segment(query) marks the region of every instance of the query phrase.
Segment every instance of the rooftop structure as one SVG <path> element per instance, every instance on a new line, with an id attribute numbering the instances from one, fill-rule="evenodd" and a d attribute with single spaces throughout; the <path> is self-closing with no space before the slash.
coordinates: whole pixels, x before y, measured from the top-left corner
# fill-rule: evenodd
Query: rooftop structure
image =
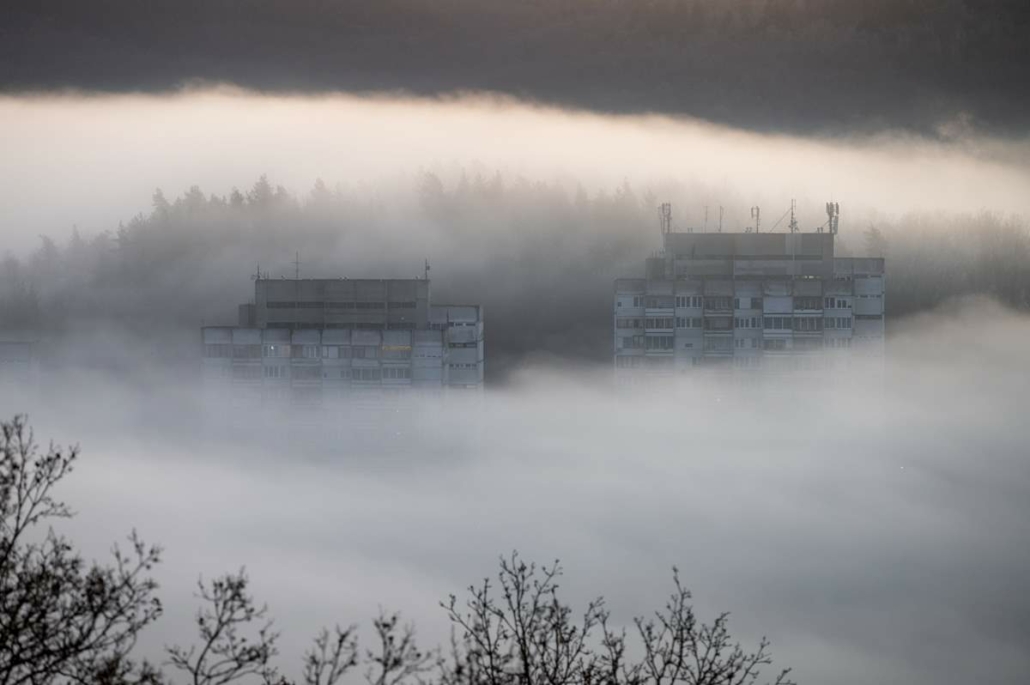
<path id="1" fill-rule="evenodd" d="M 827 205 L 830 231 L 810 233 L 798 233 L 793 218 L 789 233 L 673 233 L 665 205 L 662 214 L 663 250 L 646 261 L 644 277 L 616 279 L 613 311 L 614 359 L 616 370 L 644 369 L 686 372 L 693 367 L 713 367 L 794 371 L 801 369 L 820 370 L 847 366 L 853 352 L 883 359 L 885 260 L 877 258 L 840 258 L 835 256 L 836 218 L 839 212 L 835 205 Z"/>

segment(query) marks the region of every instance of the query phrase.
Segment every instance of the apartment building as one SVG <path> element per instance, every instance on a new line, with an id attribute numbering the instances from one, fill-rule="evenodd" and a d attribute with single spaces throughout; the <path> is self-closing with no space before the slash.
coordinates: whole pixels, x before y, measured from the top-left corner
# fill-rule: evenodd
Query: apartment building
<path id="1" fill-rule="evenodd" d="M 204 380 L 210 385 L 229 384 L 261 397 L 315 402 L 364 390 L 473 390 L 482 388 L 485 362 L 483 317 L 480 305 L 431 304 L 429 279 L 276 279 L 256 278 L 254 303 L 240 305 L 238 326 L 211 326 L 202 328 Z"/>
<path id="2" fill-rule="evenodd" d="M 879 258 L 838 258 L 834 253 L 836 232 L 832 214 L 830 231 L 810 233 L 700 233 L 663 231 L 663 250 L 647 260 L 642 278 L 622 278 L 615 280 L 613 310 L 614 364 L 619 375 L 633 377 L 632 370 L 688 372 L 696 368 L 782 371 L 846 369 L 858 354 L 882 362 L 884 351 L 885 262 Z"/>

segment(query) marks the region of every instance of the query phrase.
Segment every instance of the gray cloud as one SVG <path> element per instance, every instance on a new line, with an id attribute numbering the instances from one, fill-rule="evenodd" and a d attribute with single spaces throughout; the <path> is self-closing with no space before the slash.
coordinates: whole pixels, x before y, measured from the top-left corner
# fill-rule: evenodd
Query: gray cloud
<path id="1" fill-rule="evenodd" d="M 651 3 L 580 0 L 514 2 L 383 0 L 374 4 L 344 1 L 292 0 L 178 0 L 141 5 L 131 0 L 109 0 L 99 7 L 69 0 L 6 4 L 0 12 L 0 26 L 4 26 L 0 87 L 8 91 L 79 89 L 113 92 L 166 91 L 196 80 L 232 84 L 272 92 L 403 92 L 425 96 L 487 90 L 544 102 L 608 112 L 684 114 L 753 129 L 799 131 L 870 131 L 898 127 L 944 138 L 967 124 L 997 132 L 1024 134 L 1030 61 L 1025 38 L 1028 14 L 1022 0 L 910 0 L 823 0 L 819 2 L 684 0 Z"/>

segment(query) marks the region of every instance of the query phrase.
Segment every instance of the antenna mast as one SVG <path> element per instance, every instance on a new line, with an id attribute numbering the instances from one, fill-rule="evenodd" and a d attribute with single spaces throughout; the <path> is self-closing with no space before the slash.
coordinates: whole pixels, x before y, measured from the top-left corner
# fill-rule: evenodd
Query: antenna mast
<path id="1" fill-rule="evenodd" d="M 662 203 L 659 208 L 660 227 L 661 233 L 664 236 L 671 233 L 672 212 L 670 203 Z"/>
<path id="2" fill-rule="evenodd" d="M 704 207 L 704 216 L 703 233 L 707 233 L 707 225 L 709 209 L 706 204 Z"/>
<path id="3" fill-rule="evenodd" d="M 719 210 L 719 225 L 718 232 L 721 233 L 723 224 L 724 207 L 720 205 Z"/>
<path id="4" fill-rule="evenodd" d="M 760 232 L 760 206 L 753 206 L 751 209 L 751 216 L 755 221 L 755 232 L 756 234 Z"/>
<path id="5" fill-rule="evenodd" d="M 790 212 L 791 217 L 789 227 L 790 233 L 797 233 L 799 229 L 798 224 L 796 220 L 796 200 L 792 199 L 792 202 Z"/>
<path id="6" fill-rule="evenodd" d="M 430 265 L 427 257 L 424 261 L 424 280 L 428 281 L 429 279 Z"/>
<path id="7" fill-rule="evenodd" d="M 300 280 L 300 267 L 301 263 L 299 257 L 299 250 L 295 255 L 294 265 L 295 267 L 295 280 Z"/>
<path id="8" fill-rule="evenodd" d="M 838 231 L 839 221 L 839 203 L 829 202 L 826 205 L 826 211 L 828 218 L 828 224 L 830 233 L 836 235 Z"/>

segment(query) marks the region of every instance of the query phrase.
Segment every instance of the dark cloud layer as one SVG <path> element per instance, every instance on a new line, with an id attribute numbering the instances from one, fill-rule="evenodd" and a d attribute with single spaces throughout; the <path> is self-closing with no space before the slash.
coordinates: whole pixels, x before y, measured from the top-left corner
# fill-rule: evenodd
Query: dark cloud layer
<path id="1" fill-rule="evenodd" d="M 500 92 L 541 101 L 607 111 L 687 114 L 740 126 L 768 130 L 874 130 L 900 128 L 950 137 L 971 126 L 1000 133 L 1025 132 L 1025 112 L 1030 99 L 1030 11 L 1024 0 L 735 0 L 665 0 L 649 2 L 574 0 L 525 0 L 514 2 L 471 0 L 378 0 L 374 2 L 307 0 L 172 0 L 142 3 L 134 0 L 5 2 L 0 13 L 0 88 L 11 91 L 71 88 L 108 91 L 162 91 L 196 79 L 280 92 L 402 92 L 431 95 L 467 90 Z"/>

